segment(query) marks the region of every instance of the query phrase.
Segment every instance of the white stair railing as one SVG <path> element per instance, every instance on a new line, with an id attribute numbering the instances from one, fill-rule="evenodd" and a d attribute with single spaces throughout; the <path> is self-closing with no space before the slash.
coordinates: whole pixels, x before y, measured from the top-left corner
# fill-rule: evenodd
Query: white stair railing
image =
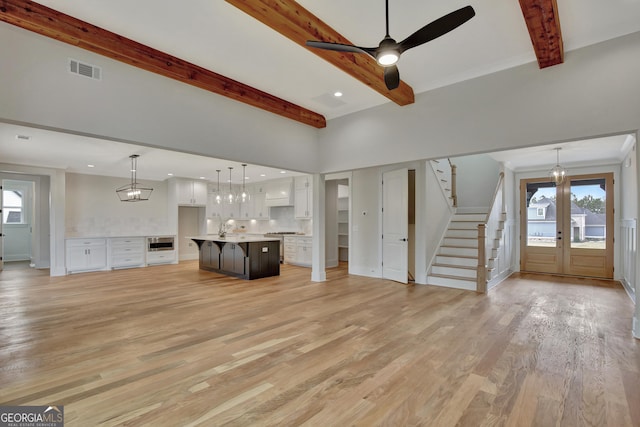
<path id="1" fill-rule="evenodd" d="M 447 159 L 433 160 L 430 161 L 431 165 L 443 192 L 448 201 L 448 204 L 453 207 L 457 207 L 456 178 L 456 165 L 452 164 L 451 160 L 448 157 Z"/>
<path id="2" fill-rule="evenodd" d="M 485 222 L 478 225 L 478 255 L 477 278 L 477 291 L 483 293 L 487 291 L 488 262 L 493 253 L 495 240 L 500 238 L 499 234 L 502 229 L 502 224 L 504 220 L 505 205 L 504 184 L 504 173 L 500 172 L 499 179 L 494 194 L 493 199 L 486 217 Z"/>

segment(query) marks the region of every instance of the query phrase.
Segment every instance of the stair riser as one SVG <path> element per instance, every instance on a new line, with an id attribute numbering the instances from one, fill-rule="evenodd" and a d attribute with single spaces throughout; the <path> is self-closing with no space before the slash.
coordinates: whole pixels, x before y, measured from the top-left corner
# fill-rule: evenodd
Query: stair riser
<path id="1" fill-rule="evenodd" d="M 479 223 L 484 223 L 486 220 L 486 214 L 456 214 L 453 216 L 453 220 L 470 221 L 476 221 Z"/>
<path id="2" fill-rule="evenodd" d="M 477 276 L 475 270 L 463 269 L 464 268 L 446 267 L 433 265 L 431 273 L 436 274 L 448 275 L 455 276 L 464 277 L 475 281 Z"/>
<path id="3" fill-rule="evenodd" d="M 445 237 L 450 238 L 454 238 L 458 237 L 469 238 L 473 239 L 473 238 L 477 239 L 478 235 L 478 234 L 477 230 L 471 229 L 450 229 L 446 231 Z"/>
<path id="4" fill-rule="evenodd" d="M 473 248 L 477 248 L 478 243 L 477 239 L 471 239 L 455 238 L 445 237 L 443 241 L 444 246 L 445 245 L 454 246 L 459 246 Z"/>
<path id="5" fill-rule="evenodd" d="M 439 255 L 452 256 L 460 255 L 463 256 L 469 256 L 477 258 L 478 254 L 477 248 L 465 248 L 453 247 L 441 246 L 439 253 Z"/>
<path id="6" fill-rule="evenodd" d="M 458 280 L 454 279 L 438 277 L 428 276 L 427 279 L 427 284 L 445 287 L 476 291 L 477 285 L 475 281 Z"/>
<path id="7" fill-rule="evenodd" d="M 449 227 L 452 228 L 461 228 L 465 229 L 476 230 L 476 235 L 479 222 L 454 221 L 451 221 Z"/>
<path id="8" fill-rule="evenodd" d="M 477 265 L 477 260 L 472 258 L 460 258 L 453 256 L 446 256 L 438 255 L 435 259 L 435 263 L 461 266 L 474 267 Z"/>

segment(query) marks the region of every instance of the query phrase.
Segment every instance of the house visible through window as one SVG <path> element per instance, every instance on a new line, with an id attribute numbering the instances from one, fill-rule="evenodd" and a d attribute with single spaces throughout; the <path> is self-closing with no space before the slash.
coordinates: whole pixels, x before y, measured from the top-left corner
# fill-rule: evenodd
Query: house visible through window
<path id="1" fill-rule="evenodd" d="M 542 208 L 537 208 L 537 216 L 539 217 L 543 217 L 544 215 L 544 209 Z"/>
<path id="2" fill-rule="evenodd" d="M 20 224 L 24 223 L 24 201 L 23 192 L 15 190 L 3 190 L 3 224 Z"/>

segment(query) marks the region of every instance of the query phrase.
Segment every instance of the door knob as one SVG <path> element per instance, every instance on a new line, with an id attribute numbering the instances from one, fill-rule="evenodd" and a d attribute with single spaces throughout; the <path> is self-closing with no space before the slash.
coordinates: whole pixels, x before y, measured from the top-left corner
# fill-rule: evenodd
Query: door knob
<path id="1" fill-rule="evenodd" d="M 403 241 L 405 242 L 409 240 L 407 238 L 403 238 L 398 240 Z"/>

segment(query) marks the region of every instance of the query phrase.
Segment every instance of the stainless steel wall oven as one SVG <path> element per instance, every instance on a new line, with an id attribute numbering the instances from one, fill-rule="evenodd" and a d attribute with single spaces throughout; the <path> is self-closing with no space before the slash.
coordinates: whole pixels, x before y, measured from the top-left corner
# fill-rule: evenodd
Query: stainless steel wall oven
<path id="1" fill-rule="evenodd" d="M 174 250 L 174 237 L 147 237 L 147 251 L 151 252 L 160 251 L 165 251 Z"/>

